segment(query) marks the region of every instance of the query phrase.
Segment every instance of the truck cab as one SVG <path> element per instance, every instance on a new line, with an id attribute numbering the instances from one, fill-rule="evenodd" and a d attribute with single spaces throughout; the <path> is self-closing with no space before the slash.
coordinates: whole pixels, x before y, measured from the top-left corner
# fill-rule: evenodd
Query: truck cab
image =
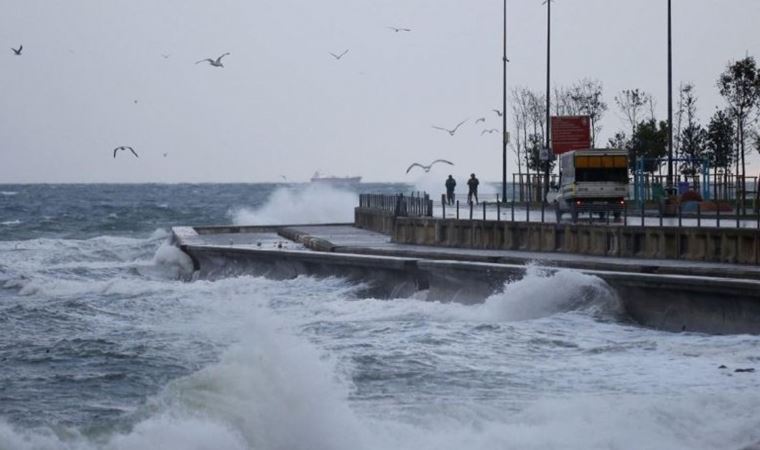
<path id="1" fill-rule="evenodd" d="M 573 221 L 577 221 L 579 213 L 599 214 L 603 218 L 608 214 L 612 214 L 617 221 L 623 212 L 629 184 L 628 169 L 628 154 L 626 150 L 603 149 L 592 149 L 588 150 L 576 150 L 560 155 L 559 167 L 560 173 L 558 185 L 556 191 L 547 196 L 547 200 L 554 203 L 558 223 L 564 214 L 569 213 Z"/>

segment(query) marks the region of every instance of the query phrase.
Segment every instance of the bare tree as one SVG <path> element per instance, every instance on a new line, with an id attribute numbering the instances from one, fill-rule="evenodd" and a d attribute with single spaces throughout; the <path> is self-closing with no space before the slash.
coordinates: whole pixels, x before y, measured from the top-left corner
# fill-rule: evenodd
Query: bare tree
<path id="1" fill-rule="evenodd" d="M 601 119 L 608 108 L 606 103 L 603 99 L 603 86 L 601 81 L 584 78 L 571 86 L 567 91 L 570 100 L 573 106 L 571 108 L 580 114 L 589 116 L 591 123 L 591 140 L 592 148 L 595 147 L 596 138 L 601 130 Z"/>
<path id="2" fill-rule="evenodd" d="M 635 134 L 638 124 L 643 120 L 642 115 L 644 108 L 649 108 L 650 118 L 654 120 L 654 112 L 655 102 L 652 95 L 638 89 L 628 89 L 620 92 L 614 99 L 617 105 L 630 127 L 631 135 Z"/>
<path id="3" fill-rule="evenodd" d="M 579 115 L 578 105 L 572 100 L 571 92 L 568 88 L 561 86 L 554 88 L 554 98 L 555 116 L 568 116 Z"/>

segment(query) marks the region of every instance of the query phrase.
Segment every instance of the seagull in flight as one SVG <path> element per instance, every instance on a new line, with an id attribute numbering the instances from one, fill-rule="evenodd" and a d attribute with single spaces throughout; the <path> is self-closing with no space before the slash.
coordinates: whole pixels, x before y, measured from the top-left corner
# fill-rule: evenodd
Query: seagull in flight
<path id="1" fill-rule="evenodd" d="M 498 117 L 502 117 L 503 114 L 500 110 L 496 109 L 492 109 L 492 111 L 496 113 Z"/>
<path id="2" fill-rule="evenodd" d="M 131 146 L 118 146 L 120 147 L 116 147 L 113 151 L 113 157 L 116 158 L 117 153 L 120 151 L 125 150 L 129 150 L 135 157 L 139 158 L 138 154 L 135 151 Z"/>
<path id="3" fill-rule="evenodd" d="M 416 162 L 412 164 L 407 168 L 406 173 L 408 173 L 415 167 L 419 167 L 424 170 L 425 173 L 427 173 L 431 170 L 432 166 L 436 164 L 437 163 L 443 163 L 448 164 L 453 166 L 454 164 L 452 162 L 445 160 L 441 159 L 437 159 L 433 161 L 428 165 L 424 165 Z"/>
<path id="4" fill-rule="evenodd" d="M 402 31 L 405 32 L 409 32 L 412 30 L 408 28 L 401 28 L 392 26 L 388 26 L 387 28 L 392 30 L 397 33 Z"/>
<path id="5" fill-rule="evenodd" d="M 163 53 L 161 54 L 162 58 L 166 59 L 170 59 L 168 58 L 172 55 L 168 54 L 163 54 Z"/>
<path id="6" fill-rule="evenodd" d="M 487 133 L 490 134 L 500 131 L 497 129 L 486 129 L 481 132 L 481 136 Z"/>
<path id="7" fill-rule="evenodd" d="M 480 117 L 482 118 L 478 118 L 475 122 L 475 124 L 482 122 L 484 123 L 486 120 L 486 118 L 484 117 Z"/>
<path id="8" fill-rule="evenodd" d="M 457 124 L 453 129 L 449 129 L 433 125 L 432 128 L 448 132 L 450 136 L 454 136 L 459 127 L 467 121 L 469 119 L 466 119 Z"/>
<path id="9" fill-rule="evenodd" d="M 346 50 L 339 54 L 337 54 L 330 52 L 328 53 L 332 56 L 337 60 L 340 60 L 343 56 L 349 52 L 349 49 L 346 49 Z"/>
<path id="10" fill-rule="evenodd" d="M 15 55 L 19 56 L 22 54 L 23 46 L 24 45 L 20 45 L 18 49 L 11 48 Z"/>
<path id="11" fill-rule="evenodd" d="M 211 66 L 218 67 L 224 67 L 222 63 L 222 58 L 230 54 L 229 52 L 228 52 L 221 55 L 215 60 L 208 58 L 197 61 L 195 64 L 198 64 L 202 62 L 208 62 Z"/>

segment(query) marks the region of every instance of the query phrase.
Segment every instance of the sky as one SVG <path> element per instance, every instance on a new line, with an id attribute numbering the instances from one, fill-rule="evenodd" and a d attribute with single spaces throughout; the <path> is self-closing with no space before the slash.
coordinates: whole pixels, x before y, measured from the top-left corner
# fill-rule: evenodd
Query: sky
<path id="1" fill-rule="evenodd" d="M 490 109 L 502 107 L 502 1 L 493 0 L 2 0 L 0 23 L 0 183 L 179 182 L 246 182 L 307 181 L 315 171 L 338 176 L 362 176 L 365 181 L 412 181 L 420 175 L 404 173 L 409 164 L 445 158 L 456 166 L 435 168 L 436 172 L 461 178 L 474 171 L 484 181 L 501 180 L 501 139 L 499 133 L 480 136 L 483 128 L 500 128 L 500 120 Z M 585 77 L 602 81 L 609 109 L 602 122 L 601 142 L 625 126 L 612 98 L 622 89 L 640 88 L 656 96 L 658 118 L 667 118 L 666 0 L 556 0 L 552 7 L 552 85 L 566 85 Z M 760 57 L 760 0 L 673 0 L 674 89 L 682 82 L 694 82 L 703 123 L 723 103 L 714 84 L 728 63 L 748 55 Z M 540 0 L 508 0 L 508 86 L 545 90 L 546 8 Z M 194 62 L 228 52 L 222 69 Z M 468 118 L 454 137 L 431 126 L 452 127 Z M 133 146 L 140 158 L 122 151 L 114 159 L 112 149 L 118 146 Z M 16 57 L 9 48 L 24 44 L 23 54 Z M 387 26 L 407 27 L 413 31 L 396 33 Z M 516 170 L 514 155 L 510 153 L 508 172 Z M 350 50 L 340 61 L 328 54 Z M 751 174 L 760 160 L 753 154 Z M 477 117 L 487 117 L 486 123 L 474 125 Z"/>

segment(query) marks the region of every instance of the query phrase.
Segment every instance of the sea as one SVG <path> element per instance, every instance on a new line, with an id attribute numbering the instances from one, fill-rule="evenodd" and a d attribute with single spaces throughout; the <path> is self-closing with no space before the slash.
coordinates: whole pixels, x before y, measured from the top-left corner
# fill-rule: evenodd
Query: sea
<path id="1" fill-rule="evenodd" d="M 406 184 L 362 184 L 349 188 L 316 187 L 309 184 L 113 184 L 57 185 L 0 185 L 0 449 L 207 449 L 314 450 L 395 449 L 739 449 L 760 441 L 760 336 L 664 332 L 636 325 L 622 310 L 614 291 L 600 279 L 569 270 L 549 274 L 530 264 L 524 278 L 510 283 L 479 305 L 440 303 L 421 293 L 410 298 L 380 299 L 362 297 L 362 286 L 339 277 L 274 280 L 253 276 L 187 280 L 188 257 L 168 243 L 172 225 L 351 222 L 358 192 L 393 192 L 414 189 Z"/>

